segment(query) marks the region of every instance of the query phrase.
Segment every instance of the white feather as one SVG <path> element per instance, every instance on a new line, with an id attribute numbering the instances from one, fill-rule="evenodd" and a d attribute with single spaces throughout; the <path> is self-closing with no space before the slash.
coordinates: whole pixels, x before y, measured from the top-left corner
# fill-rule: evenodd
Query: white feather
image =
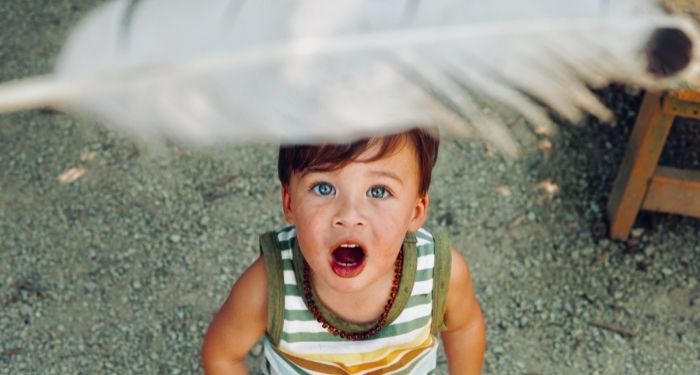
<path id="1" fill-rule="evenodd" d="M 517 153 L 518 144 L 504 125 L 484 114 L 473 95 L 496 99 L 518 111 L 541 130 L 552 131 L 555 127 L 532 97 L 574 122 L 586 111 L 605 119 L 611 114 L 587 88 L 603 86 L 613 80 L 653 86 L 660 81 L 648 74 L 642 50 L 655 28 L 677 27 L 698 38 L 690 22 L 664 14 L 649 0 L 494 0 L 490 1 L 450 0 L 284 0 L 199 0 L 115 0 L 93 11 L 72 33 L 59 58 L 55 74 L 0 86 L 0 112 L 50 105 L 91 115 L 149 139 L 168 137 L 195 143 L 240 142 L 266 139 L 301 142 L 339 140 L 389 132 L 416 126 L 440 125 L 452 132 L 459 132 L 459 121 L 470 121 L 480 133 L 509 153 Z"/>

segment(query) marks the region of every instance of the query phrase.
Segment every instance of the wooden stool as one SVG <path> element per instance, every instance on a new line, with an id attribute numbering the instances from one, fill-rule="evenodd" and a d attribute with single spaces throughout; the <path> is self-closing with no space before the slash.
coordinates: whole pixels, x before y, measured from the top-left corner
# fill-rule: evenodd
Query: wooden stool
<path id="1" fill-rule="evenodd" d="M 700 217 L 700 172 L 667 167 L 657 165 L 659 159 L 671 127 L 676 116 L 700 119 L 700 92 L 686 89 L 682 89 L 664 93 L 646 93 L 633 129 L 624 159 L 610 195 L 607 208 L 610 222 L 610 236 L 614 239 L 627 240 L 639 209 Z"/>

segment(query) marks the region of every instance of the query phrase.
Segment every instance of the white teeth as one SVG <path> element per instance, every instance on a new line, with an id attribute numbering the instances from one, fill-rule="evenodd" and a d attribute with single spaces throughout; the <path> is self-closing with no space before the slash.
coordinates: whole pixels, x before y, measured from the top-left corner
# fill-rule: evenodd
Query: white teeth
<path id="1" fill-rule="evenodd" d="M 356 244 L 341 244 L 340 247 L 345 248 L 354 248 L 359 246 Z"/>

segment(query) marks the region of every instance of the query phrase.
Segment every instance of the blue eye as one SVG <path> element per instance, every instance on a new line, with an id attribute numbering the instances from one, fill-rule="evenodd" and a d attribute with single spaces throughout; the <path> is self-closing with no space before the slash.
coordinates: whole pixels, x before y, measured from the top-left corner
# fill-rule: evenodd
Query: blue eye
<path id="1" fill-rule="evenodd" d="M 327 183 L 321 182 L 323 183 L 318 183 L 313 186 L 312 189 L 316 194 L 322 196 L 326 196 L 331 195 L 335 193 L 335 188 L 331 185 Z"/>
<path id="2" fill-rule="evenodd" d="M 389 194 L 389 192 L 385 187 L 381 186 L 376 186 L 371 188 L 370 188 L 367 193 L 369 197 L 377 199 L 381 199 L 386 198 Z"/>

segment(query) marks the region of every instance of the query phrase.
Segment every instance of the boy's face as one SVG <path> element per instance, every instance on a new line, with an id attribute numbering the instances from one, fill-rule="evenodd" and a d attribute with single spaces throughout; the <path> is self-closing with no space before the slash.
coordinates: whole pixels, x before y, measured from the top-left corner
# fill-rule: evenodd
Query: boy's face
<path id="1" fill-rule="evenodd" d="M 311 171 L 302 175 L 296 173 L 291 176 L 289 186 L 281 188 L 285 218 L 291 224 L 295 225 L 300 248 L 314 275 L 313 283 L 316 288 L 329 287 L 336 291 L 345 293 L 363 290 L 393 277 L 394 262 L 402 245 L 406 232 L 419 230 L 425 220 L 428 207 L 428 195 L 419 195 L 419 171 L 413 145 L 409 141 L 391 153 L 375 161 L 363 163 L 377 152 L 376 147 L 368 149 L 358 160 L 334 171 Z"/>

